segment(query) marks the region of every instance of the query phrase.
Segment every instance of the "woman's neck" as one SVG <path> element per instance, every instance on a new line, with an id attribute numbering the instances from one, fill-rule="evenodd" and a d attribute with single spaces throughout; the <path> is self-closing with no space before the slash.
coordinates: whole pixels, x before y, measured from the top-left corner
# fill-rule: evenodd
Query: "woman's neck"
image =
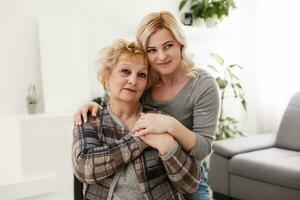
<path id="1" fill-rule="evenodd" d="M 110 105 L 109 105 L 111 110 L 127 127 L 127 128 L 131 129 L 133 126 L 139 115 L 140 104 L 141 103 L 137 102 L 132 103 L 122 102 L 112 99 L 110 99 Z"/>
<path id="2" fill-rule="evenodd" d="M 187 81 L 189 78 L 184 71 L 180 68 L 177 68 L 172 74 L 166 75 L 160 75 L 160 84 L 165 87 L 171 87 L 175 85 L 182 84 L 182 83 Z"/>
<path id="3" fill-rule="evenodd" d="M 190 79 L 183 70 L 180 70 L 176 71 L 170 75 L 166 76 L 161 75 L 160 78 L 160 82 L 152 87 L 152 98 L 157 101 L 168 101 L 174 98 L 182 89 L 188 82 Z"/>

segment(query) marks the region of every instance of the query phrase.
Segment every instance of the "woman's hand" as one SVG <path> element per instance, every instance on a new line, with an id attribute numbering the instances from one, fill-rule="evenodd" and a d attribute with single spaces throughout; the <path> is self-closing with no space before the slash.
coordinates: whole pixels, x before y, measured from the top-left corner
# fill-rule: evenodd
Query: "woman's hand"
<path id="1" fill-rule="evenodd" d="M 160 155 L 164 155 L 171 151 L 174 147 L 176 144 L 176 142 L 172 136 L 167 133 L 157 134 L 153 134 L 149 133 L 149 134 L 140 137 L 143 142 L 156 149 L 159 151 Z"/>
<path id="2" fill-rule="evenodd" d="M 192 131 L 188 129 L 183 125 L 175 118 L 171 116 L 162 114 L 148 113 L 147 114 L 141 113 L 141 116 L 135 124 L 133 128 L 134 132 L 135 130 L 135 135 L 141 137 L 141 136 L 145 136 L 149 134 L 153 134 L 157 136 L 159 136 L 159 135 L 167 132 L 171 136 L 180 144 L 185 151 L 189 152 L 194 146 L 196 142 L 197 137 L 195 133 Z"/>
<path id="3" fill-rule="evenodd" d="M 146 113 L 148 114 L 142 113 L 141 112 L 141 117 L 138 119 L 133 128 L 134 131 L 136 131 L 136 136 L 142 136 L 146 135 L 150 133 L 160 134 L 163 133 L 168 132 L 170 133 L 173 128 L 174 126 L 175 128 L 176 119 L 171 116 L 162 114 Z"/>
<path id="4" fill-rule="evenodd" d="M 97 112 L 98 112 L 99 108 L 101 108 L 98 104 L 94 102 L 90 102 L 90 103 L 85 104 L 79 108 L 73 116 L 73 123 L 76 125 L 80 125 L 82 124 L 82 120 L 83 118 L 84 122 L 87 122 L 87 116 L 88 112 L 91 112 L 92 116 L 96 116 Z"/>

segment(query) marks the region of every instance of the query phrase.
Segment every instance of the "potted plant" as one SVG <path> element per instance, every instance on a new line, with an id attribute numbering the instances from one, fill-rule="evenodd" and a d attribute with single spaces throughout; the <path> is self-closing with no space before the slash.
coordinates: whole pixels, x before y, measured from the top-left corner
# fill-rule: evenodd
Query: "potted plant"
<path id="1" fill-rule="evenodd" d="M 205 21 L 207 27 L 213 27 L 223 19 L 224 17 L 229 15 L 229 13 L 230 9 L 235 8 L 236 8 L 234 1 L 235 0 L 182 0 L 179 5 L 179 9 L 180 11 L 185 7 L 187 7 L 188 12 L 192 12 L 193 25 L 201 24 L 201 22 Z"/>
<path id="2" fill-rule="evenodd" d="M 217 65 L 208 65 L 208 67 L 212 69 L 216 74 L 216 79 L 221 94 L 220 105 L 220 113 L 219 115 L 216 136 L 216 140 L 231 138 L 237 135 L 243 136 L 244 135 L 239 129 L 238 125 L 239 121 L 232 117 L 228 115 L 224 112 L 224 101 L 228 98 L 232 98 L 241 105 L 242 110 L 246 113 L 247 109 L 245 97 L 245 94 L 236 70 L 241 70 L 244 68 L 237 64 L 225 65 L 222 57 L 215 53 L 211 53 L 210 56 L 216 61 Z"/>
<path id="3" fill-rule="evenodd" d="M 28 88 L 28 92 L 26 97 L 27 105 L 28 114 L 35 114 L 36 112 L 36 108 L 38 101 L 38 97 L 36 89 L 36 86 L 34 84 L 30 84 Z"/>

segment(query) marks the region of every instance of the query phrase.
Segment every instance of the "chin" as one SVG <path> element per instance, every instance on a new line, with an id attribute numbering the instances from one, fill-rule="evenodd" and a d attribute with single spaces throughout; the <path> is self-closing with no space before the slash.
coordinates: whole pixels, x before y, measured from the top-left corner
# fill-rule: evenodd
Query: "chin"
<path id="1" fill-rule="evenodd" d="M 176 69 L 168 68 L 164 68 L 166 69 L 161 69 L 157 70 L 158 73 L 162 75 L 167 75 L 172 74 L 175 70 Z"/>
<path id="2" fill-rule="evenodd" d="M 124 97 L 119 100 L 130 103 L 137 102 L 139 102 L 139 98 L 133 97 L 135 98 L 129 97 Z"/>

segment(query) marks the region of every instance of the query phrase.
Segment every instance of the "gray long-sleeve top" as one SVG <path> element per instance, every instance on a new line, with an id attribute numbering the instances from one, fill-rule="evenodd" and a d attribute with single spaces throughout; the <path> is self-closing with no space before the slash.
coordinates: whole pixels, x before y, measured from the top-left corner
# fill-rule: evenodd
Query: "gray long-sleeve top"
<path id="1" fill-rule="evenodd" d="M 203 160 L 211 151 L 211 144 L 214 139 L 216 129 L 218 113 L 219 109 L 219 101 L 218 88 L 215 80 L 210 74 L 203 70 L 199 69 L 197 72 L 197 76 L 195 79 L 191 79 L 175 97 L 168 101 L 155 101 L 152 97 L 150 89 L 145 95 L 142 103 L 158 109 L 167 113 L 174 117 L 178 120 L 186 127 L 196 133 L 197 137 L 196 142 L 189 154 L 199 160 Z"/>

